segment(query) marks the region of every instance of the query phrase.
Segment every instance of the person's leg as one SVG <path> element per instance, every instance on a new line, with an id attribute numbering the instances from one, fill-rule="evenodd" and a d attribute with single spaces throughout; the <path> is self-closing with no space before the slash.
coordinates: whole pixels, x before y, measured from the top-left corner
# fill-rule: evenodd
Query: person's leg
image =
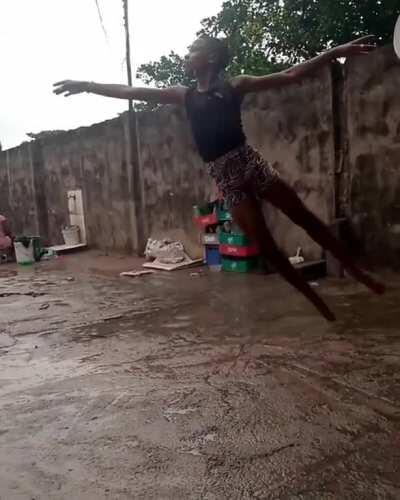
<path id="1" fill-rule="evenodd" d="M 295 223 L 301 227 L 318 243 L 325 249 L 329 251 L 344 267 L 352 276 L 376 293 L 381 295 L 385 290 L 385 286 L 374 279 L 358 267 L 353 259 L 348 253 L 342 242 L 334 236 L 326 225 L 305 206 L 296 193 L 287 183 L 278 178 L 275 182 L 271 183 L 266 192 L 265 199 L 284 213 Z"/>
<path id="2" fill-rule="evenodd" d="M 299 274 L 286 257 L 280 250 L 274 240 L 266 225 L 260 204 L 254 199 L 247 198 L 234 206 L 231 210 L 234 220 L 240 227 L 247 236 L 258 244 L 263 255 L 290 284 L 303 293 L 306 298 L 311 301 L 320 313 L 329 321 L 335 321 L 335 316 L 324 302 L 314 291 L 303 277 Z"/>

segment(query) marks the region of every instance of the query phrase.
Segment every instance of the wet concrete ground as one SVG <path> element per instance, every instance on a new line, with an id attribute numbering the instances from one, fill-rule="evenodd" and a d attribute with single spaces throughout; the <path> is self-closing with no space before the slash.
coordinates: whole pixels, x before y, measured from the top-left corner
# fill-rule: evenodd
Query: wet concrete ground
<path id="1" fill-rule="evenodd" d="M 0 265 L 0 500 L 117 499 L 350 499 L 400 499 L 400 342 L 399 277 L 390 275 L 392 287 L 384 298 L 375 297 L 350 281 L 321 281 L 319 289 L 340 318 L 333 326 L 318 317 L 310 306 L 276 276 L 250 276 L 208 273 L 192 275 L 193 271 L 154 275 L 133 279 L 117 277 L 117 271 L 131 267 L 126 262 L 78 256 L 24 270 Z"/>

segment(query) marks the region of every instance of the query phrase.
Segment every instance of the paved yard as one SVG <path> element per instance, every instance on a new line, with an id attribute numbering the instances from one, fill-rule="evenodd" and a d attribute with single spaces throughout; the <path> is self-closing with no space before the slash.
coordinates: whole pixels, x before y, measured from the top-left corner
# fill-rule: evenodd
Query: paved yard
<path id="1" fill-rule="evenodd" d="M 301 498 L 306 499 L 400 499 L 400 278 L 389 276 L 393 288 L 381 299 L 349 281 L 321 281 L 319 289 L 340 318 L 335 325 L 326 324 L 303 299 L 276 276 L 247 276 L 187 271 L 131 279 L 118 277 L 119 271 L 130 266 L 128 261 L 82 254 L 26 270 L 0 265 L 0 500 L 205 499 Z"/>

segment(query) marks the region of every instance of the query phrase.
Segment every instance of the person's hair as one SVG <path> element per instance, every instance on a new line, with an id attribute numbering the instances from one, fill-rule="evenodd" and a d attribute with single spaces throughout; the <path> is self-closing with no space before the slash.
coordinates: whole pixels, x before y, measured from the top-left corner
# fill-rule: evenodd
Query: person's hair
<path id="1" fill-rule="evenodd" d="M 230 58 L 229 49 L 226 40 L 224 39 L 213 37 L 207 35 L 203 35 L 199 38 L 206 41 L 209 52 L 211 52 L 215 54 L 217 58 L 216 62 L 217 70 L 222 71 L 228 66 Z"/>

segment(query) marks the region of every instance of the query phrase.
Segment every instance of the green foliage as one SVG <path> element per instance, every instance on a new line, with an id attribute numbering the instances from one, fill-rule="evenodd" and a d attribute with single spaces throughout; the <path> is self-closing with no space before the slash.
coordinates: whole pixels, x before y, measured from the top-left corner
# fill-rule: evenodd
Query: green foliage
<path id="1" fill-rule="evenodd" d="M 205 34 L 227 38 L 231 52 L 231 63 L 226 71 L 232 75 L 243 73 L 258 75 L 274 72 L 311 57 L 328 47 L 341 44 L 366 34 L 373 34 L 381 44 L 390 43 L 396 19 L 400 14 L 400 0 L 228 0 L 223 3 L 221 10 L 217 15 L 203 20 L 201 29 L 198 35 Z M 173 52 L 168 56 L 164 56 L 158 61 L 143 65 L 139 69 L 139 76 L 146 83 L 163 87 L 179 83 L 188 84 L 188 79 L 184 72 L 184 59 Z"/>
<path id="2" fill-rule="evenodd" d="M 340 45 L 360 36 L 370 34 L 375 35 L 379 43 L 384 44 L 391 42 L 396 19 L 400 14 L 400 2 L 394 0 L 285 0 L 284 2 L 265 0 L 250 1 L 256 10 L 262 11 L 267 17 L 270 15 L 267 35 L 264 39 L 270 48 L 271 54 L 277 57 L 284 55 L 288 58 L 288 62 L 294 63 L 314 56 L 322 50 L 332 46 Z"/>
<path id="3" fill-rule="evenodd" d="M 282 62 L 271 51 L 268 42 L 269 37 L 268 33 L 270 25 L 273 21 L 270 14 L 277 8 L 279 1 L 275 0 L 264 2 L 253 0 L 230 0 L 223 3 L 221 11 L 215 16 L 203 20 L 201 29 L 198 35 L 204 34 L 212 36 L 219 36 L 227 39 L 231 54 L 231 63 L 227 71 L 232 75 L 244 73 L 258 75 L 267 74 L 282 68 Z M 263 4 L 268 4 L 267 8 Z"/>
<path id="4" fill-rule="evenodd" d="M 154 84 L 160 88 L 172 86 L 180 84 L 185 85 L 190 84 L 190 81 L 184 70 L 184 58 L 172 51 L 168 56 L 162 56 L 159 61 L 152 62 L 141 65 L 138 69 L 137 77 L 141 79 L 146 84 Z"/>
<path id="5" fill-rule="evenodd" d="M 163 88 L 178 85 L 185 85 L 189 86 L 191 82 L 185 71 L 184 58 L 172 51 L 168 56 L 162 56 L 159 61 L 150 62 L 142 65 L 138 68 L 137 77 L 141 79 L 146 85 L 154 85 L 159 88 Z M 150 103 L 135 103 L 135 110 L 140 111 L 156 109 L 158 105 Z"/>

